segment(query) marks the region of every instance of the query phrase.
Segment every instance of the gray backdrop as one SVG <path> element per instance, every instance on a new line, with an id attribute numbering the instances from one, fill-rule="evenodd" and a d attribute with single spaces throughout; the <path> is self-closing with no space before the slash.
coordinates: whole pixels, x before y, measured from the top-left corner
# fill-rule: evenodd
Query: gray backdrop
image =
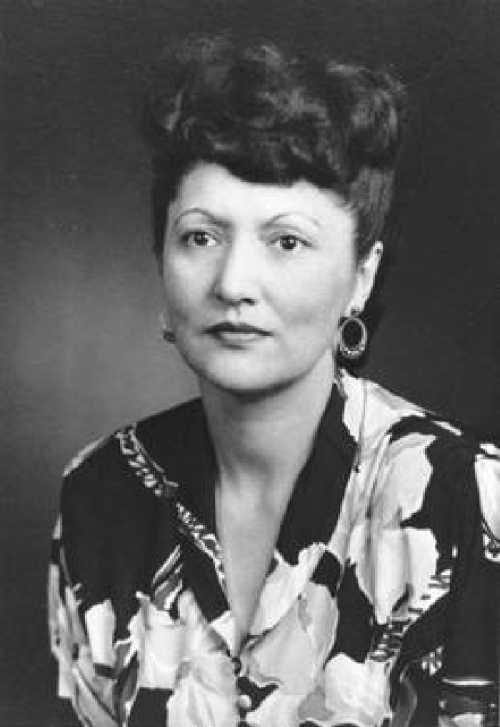
<path id="1" fill-rule="evenodd" d="M 146 63 L 157 56 L 169 39 L 194 31 L 212 32 L 226 27 L 243 36 L 265 35 L 301 47 L 328 49 L 339 58 L 392 65 L 409 85 L 413 114 L 398 185 L 399 248 L 379 300 L 380 319 L 364 371 L 399 393 L 468 422 L 473 428 L 499 435 L 500 271 L 500 2 L 475 0 L 186 0 L 5 0 L 1 1 L 2 149 L 7 171 L 2 180 L 2 308 L 5 315 L 1 376 L 5 386 L 2 422 L 1 533 L 2 545 L 0 724 L 9 727 L 54 727 L 71 723 L 54 704 L 54 676 L 47 649 L 45 621 L 45 574 L 50 529 L 57 510 L 60 472 L 66 460 L 86 441 L 127 421 L 190 396 L 196 389 L 177 358 L 160 340 L 156 317 L 161 305 L 156 267 L 149 251 L 148 157 L 136 131 Z"/>

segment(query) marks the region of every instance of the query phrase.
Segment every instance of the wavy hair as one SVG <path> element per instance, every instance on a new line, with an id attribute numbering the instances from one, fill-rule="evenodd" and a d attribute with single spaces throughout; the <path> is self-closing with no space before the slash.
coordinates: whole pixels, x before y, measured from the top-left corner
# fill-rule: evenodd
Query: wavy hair
<path id="1" fill-rule="evenodd" d="M 182 177 L 199 162 L 217 163 L 244 180 L 259 183 L 291 184 L 301 178 L 336 192 L 354 213 L 356 222 L 356 246 L 358 257 L 362 258 L 381 234 L 391 201 L 395 163 L 400 142 L 405 96 L 402 85 L 387 72 L 370 70 L 362 66 L 339 63 L 333 60 L 290 56 L 270 43 L 243 47 L 223 38 L 190 38 L 171 50 L 157 69 L 148 99 L 146 121 L 147 136 L 154 149 L 153 205 L 156 254 L 162 254 L 167 207 L 175 196 Z"/>

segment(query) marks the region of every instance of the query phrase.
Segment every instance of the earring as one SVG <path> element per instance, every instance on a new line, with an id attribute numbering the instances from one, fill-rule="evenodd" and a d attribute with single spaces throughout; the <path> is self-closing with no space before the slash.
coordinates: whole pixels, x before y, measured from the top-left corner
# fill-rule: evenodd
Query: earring
<path id="1" fill-rule="evenodd" d="M 166 322 L 165 314 L 163 312 L 159 314 L 159 319 L 161 330 L 162 338 L 168 343 L 175 343 L 175 335 L 172 329 L 169 328 Z"/>
<path id="2" fill-rule="evenodd" d="M 366 326 L 359 316 L 360 311 L 353 309 L 352 313 L 343 320 L 339 328 L 339 353 L 347 359 L 351 360 L 355 360 L 361 357 L 365 351 L 368 339 L 368 334 Z"/>

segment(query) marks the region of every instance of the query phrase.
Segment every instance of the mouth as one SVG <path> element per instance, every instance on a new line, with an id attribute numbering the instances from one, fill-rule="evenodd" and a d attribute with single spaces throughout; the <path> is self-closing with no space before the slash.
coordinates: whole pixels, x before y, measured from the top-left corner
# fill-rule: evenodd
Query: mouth
<path id="1" fill-rule="evenodd" d="M 245 342 L 269 336 L 270 332 L 264 329 L 243 322 L 239 323 L 235 323 L 224 321 L 207 328 L 208 333 L 222 341 L 236 343 Z"/>

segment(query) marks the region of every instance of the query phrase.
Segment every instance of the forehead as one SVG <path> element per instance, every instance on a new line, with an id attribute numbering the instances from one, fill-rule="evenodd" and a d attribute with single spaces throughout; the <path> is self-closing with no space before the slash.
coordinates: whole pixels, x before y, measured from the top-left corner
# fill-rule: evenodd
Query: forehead
<path id="1" fill-rule="evenodd" d="M 175 216 L 191 210 L 205 210 L 215 216 L 230 219 L 243 219 L 263 222 L 281 215 L 300 215 L 312 219 L 318 227 L 330 227 L 333 221 L 354 230 L 354 215 L 345 202 L 333 191 L 320 188 L 304 179 L 289 185 L 256 183 L 247 181 L 233 174 L 224 167 L 216 164 L 200 163 L 182 177 L 176 196 L 169 207 L 169 212 Z"/>

